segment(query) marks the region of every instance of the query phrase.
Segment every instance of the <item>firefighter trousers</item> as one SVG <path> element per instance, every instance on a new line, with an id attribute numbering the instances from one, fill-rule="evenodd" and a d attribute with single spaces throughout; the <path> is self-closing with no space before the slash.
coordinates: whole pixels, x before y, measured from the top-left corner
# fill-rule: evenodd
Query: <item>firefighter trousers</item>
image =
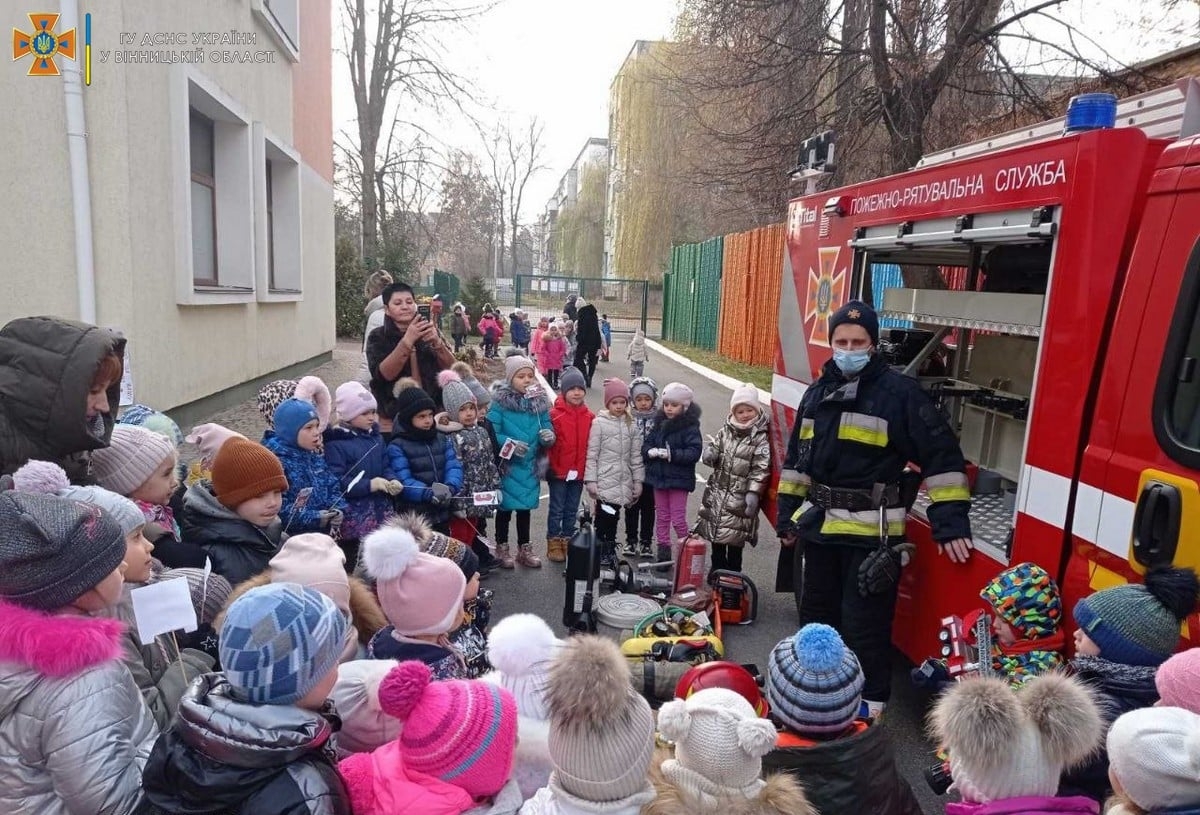
<path id="1" fill-rule="evenodd" d="M 796 597 L 801 626 L 811 623 L 825 623 L 836 629 L 846 644 L 858 657 L 865 679 L 863 699 L 885 703 L 890 698 L 892 650 L 891 633 L 898 588 L 895 584 L 887 591 L 871 597 L 863 597 L 858 590 L 858 574 L 863 561 L 871 552 L 871 548 L 849 545 L 807 542 L 803 558 L 796 556 L 797 572 L 794 585 L 802 588 Z"/>

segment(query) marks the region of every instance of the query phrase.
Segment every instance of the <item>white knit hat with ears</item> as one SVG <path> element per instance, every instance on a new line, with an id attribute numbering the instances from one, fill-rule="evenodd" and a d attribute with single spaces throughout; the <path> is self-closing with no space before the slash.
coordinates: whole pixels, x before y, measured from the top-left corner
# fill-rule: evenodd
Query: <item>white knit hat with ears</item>
<path id="1" fill-rule="evenodd" d="M 662 772 L 669 781 L 695 797 L 713 797 L 754 798 L 763 789 L 761 758 L 773 749 L 777 736 L 774 725 L 759 717 L 748 701 L 738 693 L 722 688 L 708 688 L 695 693 L 686 700 L 673 700 L 663 705 L 659 712 L 658 727 L 663 737 L 675 743 L 675 758 L 662 762 Z"/>
<path id="2" fill-rule="evenodd" d="M 1062 674 L 1052 673 L 1035 677 L 1014 691 L 1006 680 L 994 677 L 974 679 L 956 684 L 939 698 L 930 715 L 930 733 L 948 750 L 954 786 L 967 803 L 983 803 L 1019 797 L 1054 797 L 1063 771 L 1081 763 L 1100 745 L 1102 721 L 1091 692 L 1077 679 Z"/>
<path id="3" fill-rule="evenodd" d="M 730 406 L 731 412 L 737 405 L 746 404 L 751 406 L 762 412 L 762 406 L 759 397 L 759 392 L 757 387 L 750 383 L 744 383 L 735 388 L 731 397 Z"/>
<path id="4" fill-rule="evenodd" d="M 544 696 L 549 669 L 563 642 L 557 638 L 546 622 L 534 614 L 520 613 L 508 616 L 498 621 L 489 634 L 487 650 L 488 659 L 495 669 L 487 678 L 510 691 L 516 700 L 518 711 L 521 716 L 544 721 L 550 717 Z"/>

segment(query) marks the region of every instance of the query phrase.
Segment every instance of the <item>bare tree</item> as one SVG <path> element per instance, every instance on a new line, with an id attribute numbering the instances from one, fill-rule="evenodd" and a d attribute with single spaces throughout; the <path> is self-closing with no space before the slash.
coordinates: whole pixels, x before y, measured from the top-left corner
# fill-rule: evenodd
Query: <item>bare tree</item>
<path id="1" fill-rule="evenodd" d="M 804 138 L 826 128 L 836 130 L 839 139 L 837 183 L 911 168 L 927 149 L 959 142 L 979 120 L 1019 108 L 1048 113 L 1046 99 L 1084 74 L 1113 75 L 1099 51 L 1074 46 L 1086 37 L 1067 23 L 1060 12 L 1065 0 L 682 0 L 677 34 L 690 48 L 675 70 L 684 111 L 708 138 L 712 147 L 693 170 L 708 183 L 724 183 L 743 193 L 747 201 L 778 214 L 789 190 L 780 180 Z M 1052 23 L 1067 34 L 1065 46 L 1034 34 L 1029 21 Z M 1014 43 L 1033 46 L 1022 51 L 1054 54 L 1058 60 L 1013 60 Z"/>
<path id="2" fill-rule="evenodd" d="M 349 68 L 357 115 L 357 138 L 353 150 L 357 155 L 364 253 L 371 256 L 379 242 L 380 165 L 378 150 L 386 115 L 403 99 L 408 105 L 438 109 L 448 104 L 459 105 L 470 95 L 465 80 L 447 67 L 445 42 L 448 36 L 461 30 L 465 22 L 485 10 L 483 6 L 447 0 L 342 0 L 344 51 Z"/>
<path id="3" fill-rule="evenodd" d="M 522 206 L 527 185 L 535 174 L 547 168 L 542 164 L 544 148 L 543 138 L 544 126 L 534 116 L 516 133 L 509 122 L 496 128 L 490 139 L 485 140 L 484 147 L 490 161 L 491 177 L 498 205 L 501 237 L 501 256 L 504 249 L 504 236 L 507 235 L 511 266 L 514 275 L 518 267 L 518 236 Z"/>

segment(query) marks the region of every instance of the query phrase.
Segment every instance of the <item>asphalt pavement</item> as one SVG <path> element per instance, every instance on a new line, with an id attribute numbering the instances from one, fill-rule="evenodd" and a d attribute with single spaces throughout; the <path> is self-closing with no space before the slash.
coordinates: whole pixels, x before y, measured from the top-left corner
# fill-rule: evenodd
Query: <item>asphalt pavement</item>
<path id="1" fill-rule="evenodd" d="M 755 664 L 765 673 L 768 654 L 778 641 L 795 633 L 798 623 L 793 596 L 773 592 L 778 540 L 762 518 L 758 546 L 745 552 L 743 569 L 759 588 L 758 620 L 751 625 L 725 628 L 724 640 L 728 659 Z M 943 800 L 933 796 L 922 777 L 922 770 L 933 763 L 931 744 L 923 737 L 923 723 L 929 697 L 913 689 L 908 678 L 909 663 L 897 654 L 894 666 L 893 698 L 883 718 L 894 743 L 901 770 L 920 799 L 926 815 L 943 813 Z M 560 633 L 565 584 L 561 565 L 545 561 L 541 570 L 494 571 L 483 585 L 496 591 L 494 620 L 518 611 L 538 614 Z M 731 391 L 653 351 L 645 372 L 661 387 L 671 381 L 681 381 L 693 388 L 702 411 L 701 423 L 704 434 L 716 433 L 728 412 Z M 332 361 L 311 372 L 323 379 L 332 390 L 356 375 L 361 346 L 356 342 L 340 342 Z M 618 376 L 628 381 L 628 367 L 623 358 L 628 336 L 616 335 L 612 363 L 600 363 L 587 401 L 594 411 L 602 408 L 601 384 L 605 377 Z M 251 400 L 208 418 L 254 438 L 260 437 L 264 424 Z M 548 498 L 543 487 L 541 507 L 532 516 L 532 537 L 536 551 L 544 557 Z M 708 477 L 709 469 L 699 464 L 697 489 L 689 499 L 689 520 L 696 520 L 704 485 L 698 481 Z"/>

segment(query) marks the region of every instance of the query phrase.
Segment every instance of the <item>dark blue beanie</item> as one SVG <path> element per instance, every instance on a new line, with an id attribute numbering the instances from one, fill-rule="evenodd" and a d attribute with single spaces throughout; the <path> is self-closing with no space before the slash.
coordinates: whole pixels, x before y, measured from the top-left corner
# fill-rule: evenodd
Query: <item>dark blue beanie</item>
<path id="1" fill-rule="evenodd" d="M 315 406 L 309 402 L 294 398 L 290 398 L 282 402 L 275 410 L 273 421 L 275 433 L 284 442 L 295 447 L 300 430 L 311 421 L 319 420 Z"/>
<path id="2" fill-rule="evenodd" d="M 872 307 L 858 300 L 851 300 L 831 315 L 828 320 L 828 331 L 831 339 L 836 328 L 842 324 L 850 324 L 862 326 L 868 333 L 873 345 L 878 345 L 879 337 L 879 326 L 877 314 Z"/>

